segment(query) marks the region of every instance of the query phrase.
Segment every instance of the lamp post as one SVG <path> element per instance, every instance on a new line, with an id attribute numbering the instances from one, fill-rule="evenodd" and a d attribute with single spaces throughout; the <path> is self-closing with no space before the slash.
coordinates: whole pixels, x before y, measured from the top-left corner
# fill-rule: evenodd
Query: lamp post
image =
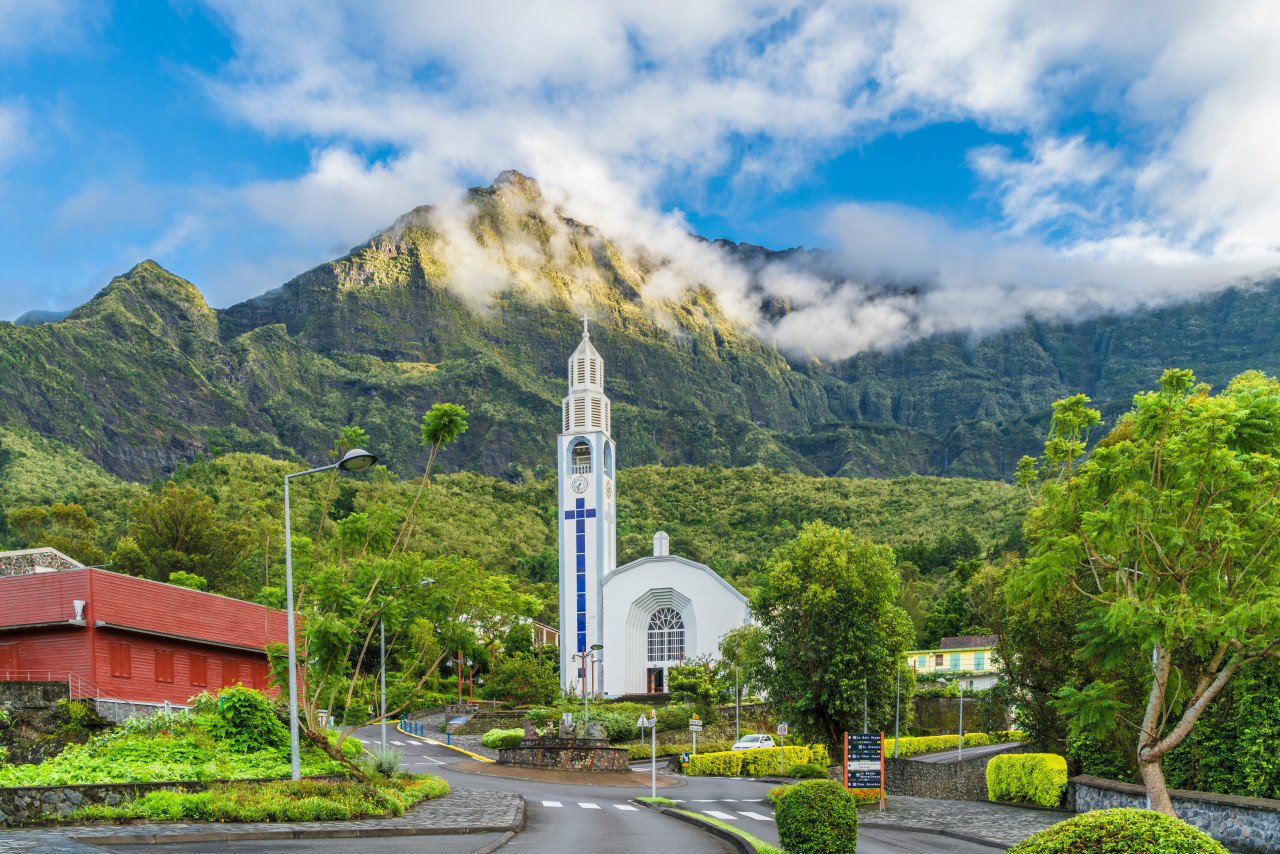
<path id="1" fill-rule="evenodd" d="M 297 477 L 337 469 L 344 471 L 359 471 L 372 466 L 377 460 L 376 456 L 362 449 L 351 449 L 336 463 L 289 474 L 284 477 L 284 529 L 286 561 L 287 628 L 291 768 L 292 780 L 300 779 L 299 713 L 298 706 L 294 595 L 293 590 L 290 509 L 290 479 Z"/>
<path id="2" fill-rule="evenodd" d="M 740 702 L 741 698 L 740 689 L 740 669 L 739 664 L 735 661 L 733 665 L 735 672 L 735 745 L 740 739 Z"/>
<path id="3" fill-rule="evenodd" d="M 962 677 L 957 676 L 956 681 L 959 691 L 959 731 L 957 751 L 957 761 L 962 761 L 963 733 L 963 691 L 964 689 Z"/>
<path id="4" fill-rule="evenodd" d="M 601 644 L 592 644 L 588 650 L 571 654 L 571 660 L 581 660 L 583 669 L 583 692 L 584 714 L 584 725 L 589 719 L 588 695 L 586 689 L 586 674 L 588 667 L 594 664 L 596 654 L 604 649 Z"/>

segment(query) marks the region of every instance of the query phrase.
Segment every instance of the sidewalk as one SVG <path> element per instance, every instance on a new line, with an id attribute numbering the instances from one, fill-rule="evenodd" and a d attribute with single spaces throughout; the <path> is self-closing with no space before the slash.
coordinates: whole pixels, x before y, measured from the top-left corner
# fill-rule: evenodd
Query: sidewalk
<path id="1" fill-rule="evenodd" d="M 859 808 L 859 823 L 862 827 L 889 829 L 911 829 L 936 832 L 944 830 L 961 838 L 990 841 L 1002 847 L 1008 847 L 1035 833 L 1075 815 L 1066 811 L 1030 809 L 972 801 L 942 800 L 896 795 L 888 795 L 885 813 L 870 806 Z"/>
<path id="2" fill-rule="evenodd" d="M 0 854 L 26 854 L 30 852 L 49 852 L 53 854 L 84 854 L 101 851 L 90 845 L 120 845 L 162 842 L 239 841 L 279 839 L 440 835 L 519 830 L 524 820 L 524 802 L 521 796 L 506 793 L 459 788 L 446 797 L 421 803 L 399 817 L 292 823 L 151 823 L 124 825 L 85 825 L 0 831 Z"/>

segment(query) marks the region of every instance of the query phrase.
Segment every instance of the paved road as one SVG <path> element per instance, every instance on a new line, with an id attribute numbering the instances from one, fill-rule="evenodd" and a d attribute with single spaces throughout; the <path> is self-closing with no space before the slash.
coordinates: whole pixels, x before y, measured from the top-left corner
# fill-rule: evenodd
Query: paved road
<path id="1" fill-rule="evenodd" d="M 974 747 L 965 747 L 962 751 L 962 758 L 966 760 L 1000 753 L 1016 747 L 1019 743 L 1013 742 Z M 931 763 L 952 763 L 957 761 L 957 748 L 953 747 L 945 750 L 910 757 L 910 760 Z"/>
<path id="2" fill-rule="evenodd" d="M 121 854 L 204 854 L 209 851 L 224 854 L 300 854 L 304 852 L 317 852 L 321 854 L 350 854 L 354 851 L 382 854 L 472 854 L 496 842 L 502 834 L 493 833 L 455 836 L 430 836 L 351 839 L 345 838 L 277 841 L 255 840 L 239 842 L 130 845 L 96 849 Z"/>
<path id="3" fill-rule="evenodd" d="M 728 845 L 698 829 L 628 802 L 635 797 L 649 794 L 648 787 L 625 788 L 557 784 L 499 778 L 457 771 L 449 767 L 465 757 L 447 748 L 394 731 L 388 735 L 389 745 L 404 752 L 404 764 L 409 770 L 439 774 L 453 785 L 512 792 L 524 795 L 528 807 L 526 828 L 501 850 L 515 854 L 559 854 L 566 851 L 591 851 L 645 854 L 655 852 L 715 852 L 732 850 Z M 704 777 L 679 779 L 679 786 L 658 789 L 658 795 L 677 801 L 681 808 L 710 815 L 742 828 L 775 845 L 779 844 L 773 809 L 766 796 L 773 784 L 740 779 Z M 859 854 L 992 854 L 993 848 L 932 835 L 866 828 L 859 836 Z M 378 743 L 376 727 L 355 733 L 372 747 Z"/>

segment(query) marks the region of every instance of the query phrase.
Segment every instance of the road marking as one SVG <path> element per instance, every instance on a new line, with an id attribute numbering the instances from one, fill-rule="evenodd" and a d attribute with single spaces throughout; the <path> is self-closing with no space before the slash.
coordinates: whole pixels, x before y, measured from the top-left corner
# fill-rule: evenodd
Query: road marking
<path id="1" fill-rule="evenodd" d="M 723 820 L 732 821 L 736 821 L 737 817 L 724 812 L 712 810 L 703 810 L 704 814 Z"/>
<path id="2" fill-rule="evenodd" d="M 739 799 L 729 799 L 725 798 L 720 800 L 727 802 L 737 803 Z"/>
<path id="3" fill-rule="evenodd" d="M 391 741 L 390 744 L 391 744 L 399 746 L 403 746 L 404 744 L 403 742 L 397 741 Z"/>
<path id="4" fill-rule="evenodd" d="M 775 821 L 770 817 L 754 812 L 738 810 L 740 814 L 758 821 Z"/>
<path id="5" fill-rule="evenodd" d="M 421 747 L 425 745 L 421 742 L 415 741 L 410 740 L 408 743 L 410 745 Z"/>
<path id="6" fill-rule="evenodd" d="M 600 805 L 595 803 L 587 802 L 579 802 L 578 804 L 580 808 L 587 809 L 601 809 Z"/>
<path id="7" fill-rule="evenodd" d="M 637 807 L 627 804 L 613 804 L 617 809 L 625 811 L 636 811 L 639 809 Z"/>
<path id="8" fill-rule="evenodd" d="M 696 799 L 692 802 L 697 803 L 715 803 L 720 799 Z"/>
<path id="9" fill-rule="evenodd" d="M 675 803 L 685 803 L 686 801 L 682 799 L 673 799 L 674 804 Z"/>
<path id="10" fill-rule="evenodd" d="M 558 808 L 562 808 L 563 804 L 558 801 L 547 801 L 543 800 L 541 804 L 545 807 Z"/>

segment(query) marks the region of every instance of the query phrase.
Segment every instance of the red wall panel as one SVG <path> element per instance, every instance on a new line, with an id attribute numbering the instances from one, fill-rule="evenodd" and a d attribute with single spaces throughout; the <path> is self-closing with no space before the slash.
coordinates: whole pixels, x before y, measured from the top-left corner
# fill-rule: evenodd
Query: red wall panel
<path id="1" fill-rule="evenodd" d="M 31 630 L 0 633 L 0 644 L 16 644 L 17 672 L 9 675 L 14 678 L 27 678 L 27 671 L 42 675 L 47 673 L 64 679 L 69 672 L 86 679 L 90 657 L 87 629 L 70 626 L 65 628 Z"/>
<path id="2" fill-rule="evenodd" d="M 240 684 L 265 690 L 266 658 L 264 654 L 169 640 L 108 629 L 98 629 L 95 651 L 99 676 L 98 685 L 108 698 L 144 702 L 170 702 L 184 704 L 192 697 L 206 690 L 214 694 L 223 686 Z M 122 642 L 130 647 L 129 677 L 113 676 L 111 667 L 113 651 Z M 192 684 L 191 660 L 193 656 L 204 656 L 207 686 Z M 170 673 L 164 668 L 157 673 L 155 650 L 170 651 L 172 681 L 160 681 Z"/>
<path id="3" fill-rule="evenodd" d="M 64 571 L 16 576 L 0 577 L 0 626 L 62 621 L 74 619 L 73 599 L 88 600 L 87 587 L 89 570 L 68 570 Z"/>

